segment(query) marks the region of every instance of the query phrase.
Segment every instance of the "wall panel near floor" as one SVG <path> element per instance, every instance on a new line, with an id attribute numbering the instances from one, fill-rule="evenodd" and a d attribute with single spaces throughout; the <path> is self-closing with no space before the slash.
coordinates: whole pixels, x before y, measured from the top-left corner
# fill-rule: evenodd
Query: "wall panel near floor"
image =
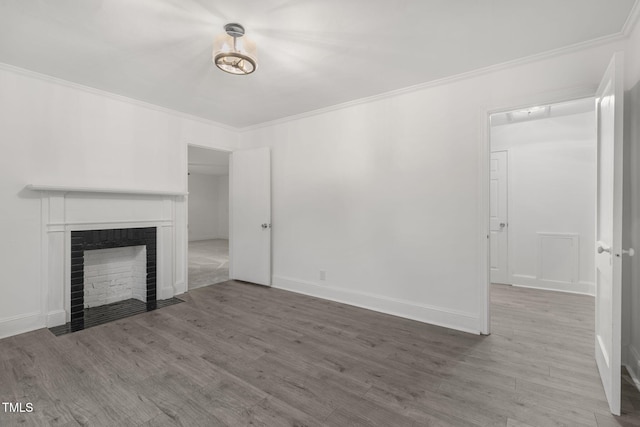
<path id="1" fill-rule="evenodd" d="M 25 189 L 28 184 L 58 185 L 104 188 L 136 189 L 186 192 L 186 143 L 195 143 L 205 146 L 232 149 L 238 140 L 236 132 L 207 121 L 121 97 L 68 83 L 4 65 L 0 69 L 0 207 L 0 275 L 0 337 L 44 326 L 45 300 L 40 269 L 41 245 L 41 199 L 39 193 Z M 171 279 L 178 283 L 184 278 L 185 265 L 176 266 L 176 277 Z M 176 264 L 180 263 L 178 250 L 169 247 L 176 256 Z M 181 201 L 176 201 L 176 211 L 180 211 Z"/>
<path id="2" fill-rule="evenodd" d="M 509 164 L 508 179 L 508 237 L 508 279 L 510 284 L 594 295 L 595 218 L 596 136 L 595 111 L 583 113 L 494 126 L 491 130 L 491 149 L 508 151 Z"/>

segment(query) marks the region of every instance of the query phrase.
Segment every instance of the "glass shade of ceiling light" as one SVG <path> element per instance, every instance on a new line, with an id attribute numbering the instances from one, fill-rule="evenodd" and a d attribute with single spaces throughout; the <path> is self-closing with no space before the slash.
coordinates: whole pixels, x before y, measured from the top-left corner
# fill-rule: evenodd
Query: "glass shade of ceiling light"
<path id="1" fill-rule="evenodd" d="M 214 64 L 223 71 L 236 75 L 244 75 L 253 73 L 257 68 L 256 45 L 244 36 L 245 31 L 241 24 L 234 23 L 230 23 L 224 26 L 226 34 L 222 34 L 217 37 L 214 42 L 213 59 Z"/>

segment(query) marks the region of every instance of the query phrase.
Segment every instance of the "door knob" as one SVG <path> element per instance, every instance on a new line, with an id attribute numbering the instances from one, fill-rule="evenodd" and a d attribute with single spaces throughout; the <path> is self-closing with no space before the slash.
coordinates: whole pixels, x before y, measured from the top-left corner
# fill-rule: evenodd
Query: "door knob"
<path id="1" fill-rule="evenodd" d="M 261 223 L 261 227 L 264 229 L 268 228 L 268 224 L 267 223 L 263 223 L 262 225 Z"/>
<path id="2" fill-rule="evenodd" d="M 622 250 L 622 254 L 626 254 L 632 257 L 635 255 L 635 250 L 632 248 L 627 249 L 629 250 Z"/>
<path id="3" fill-rule="evenodd" d="M 499 225 L 501 229 L 502 228 L 506 227 L 506 223 L 502 222 L 504 223 L 500 223 Z"/>
<path id="4" fill-rule="evenodd" d="M 598 241 L 600 242 L 597 242 L 597 251 L 600 255 L 601 254 L 604 252 L 612 253 L 611 252 L 611 247 L 602 242 Z"/>

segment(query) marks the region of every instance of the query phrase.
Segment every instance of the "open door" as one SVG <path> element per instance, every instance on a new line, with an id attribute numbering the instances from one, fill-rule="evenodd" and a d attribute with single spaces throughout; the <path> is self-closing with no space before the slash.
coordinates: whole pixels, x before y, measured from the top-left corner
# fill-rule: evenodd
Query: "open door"
<path id="1" fill-rule="evenodd" d="M 621 383 L 621 292 L 622 222 L 623 110 L 623 58 L 621 53 L 616 53 L 607 69 L 596 94 L 597 136 L 597 159 L 596 252 L 595 355 L 597 364 L 611 412 L 616 415 L 620 415 Z"/>
<path id="2" fill-rule="evenodd" d="M 231 154 L 230 167 L 230 278 L 250 282 L 267 286 L 271 286 L 271 184 L 270 153 L 269 148 L 235 151 Z"/>

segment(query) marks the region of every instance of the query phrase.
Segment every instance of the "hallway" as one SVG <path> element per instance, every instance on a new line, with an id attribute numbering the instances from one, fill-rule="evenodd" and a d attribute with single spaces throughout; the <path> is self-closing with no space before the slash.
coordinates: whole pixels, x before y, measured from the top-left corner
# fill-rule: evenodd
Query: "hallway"
<path id="1" fill-rule="evenodd" d="M 213 239 L 211 240 L 193 241 L 189 243 L 188 282 L 188 289 L 191 290 L 205 286 L 226 281 L 229 279 L 229 241 L 225 239 Z"/>

